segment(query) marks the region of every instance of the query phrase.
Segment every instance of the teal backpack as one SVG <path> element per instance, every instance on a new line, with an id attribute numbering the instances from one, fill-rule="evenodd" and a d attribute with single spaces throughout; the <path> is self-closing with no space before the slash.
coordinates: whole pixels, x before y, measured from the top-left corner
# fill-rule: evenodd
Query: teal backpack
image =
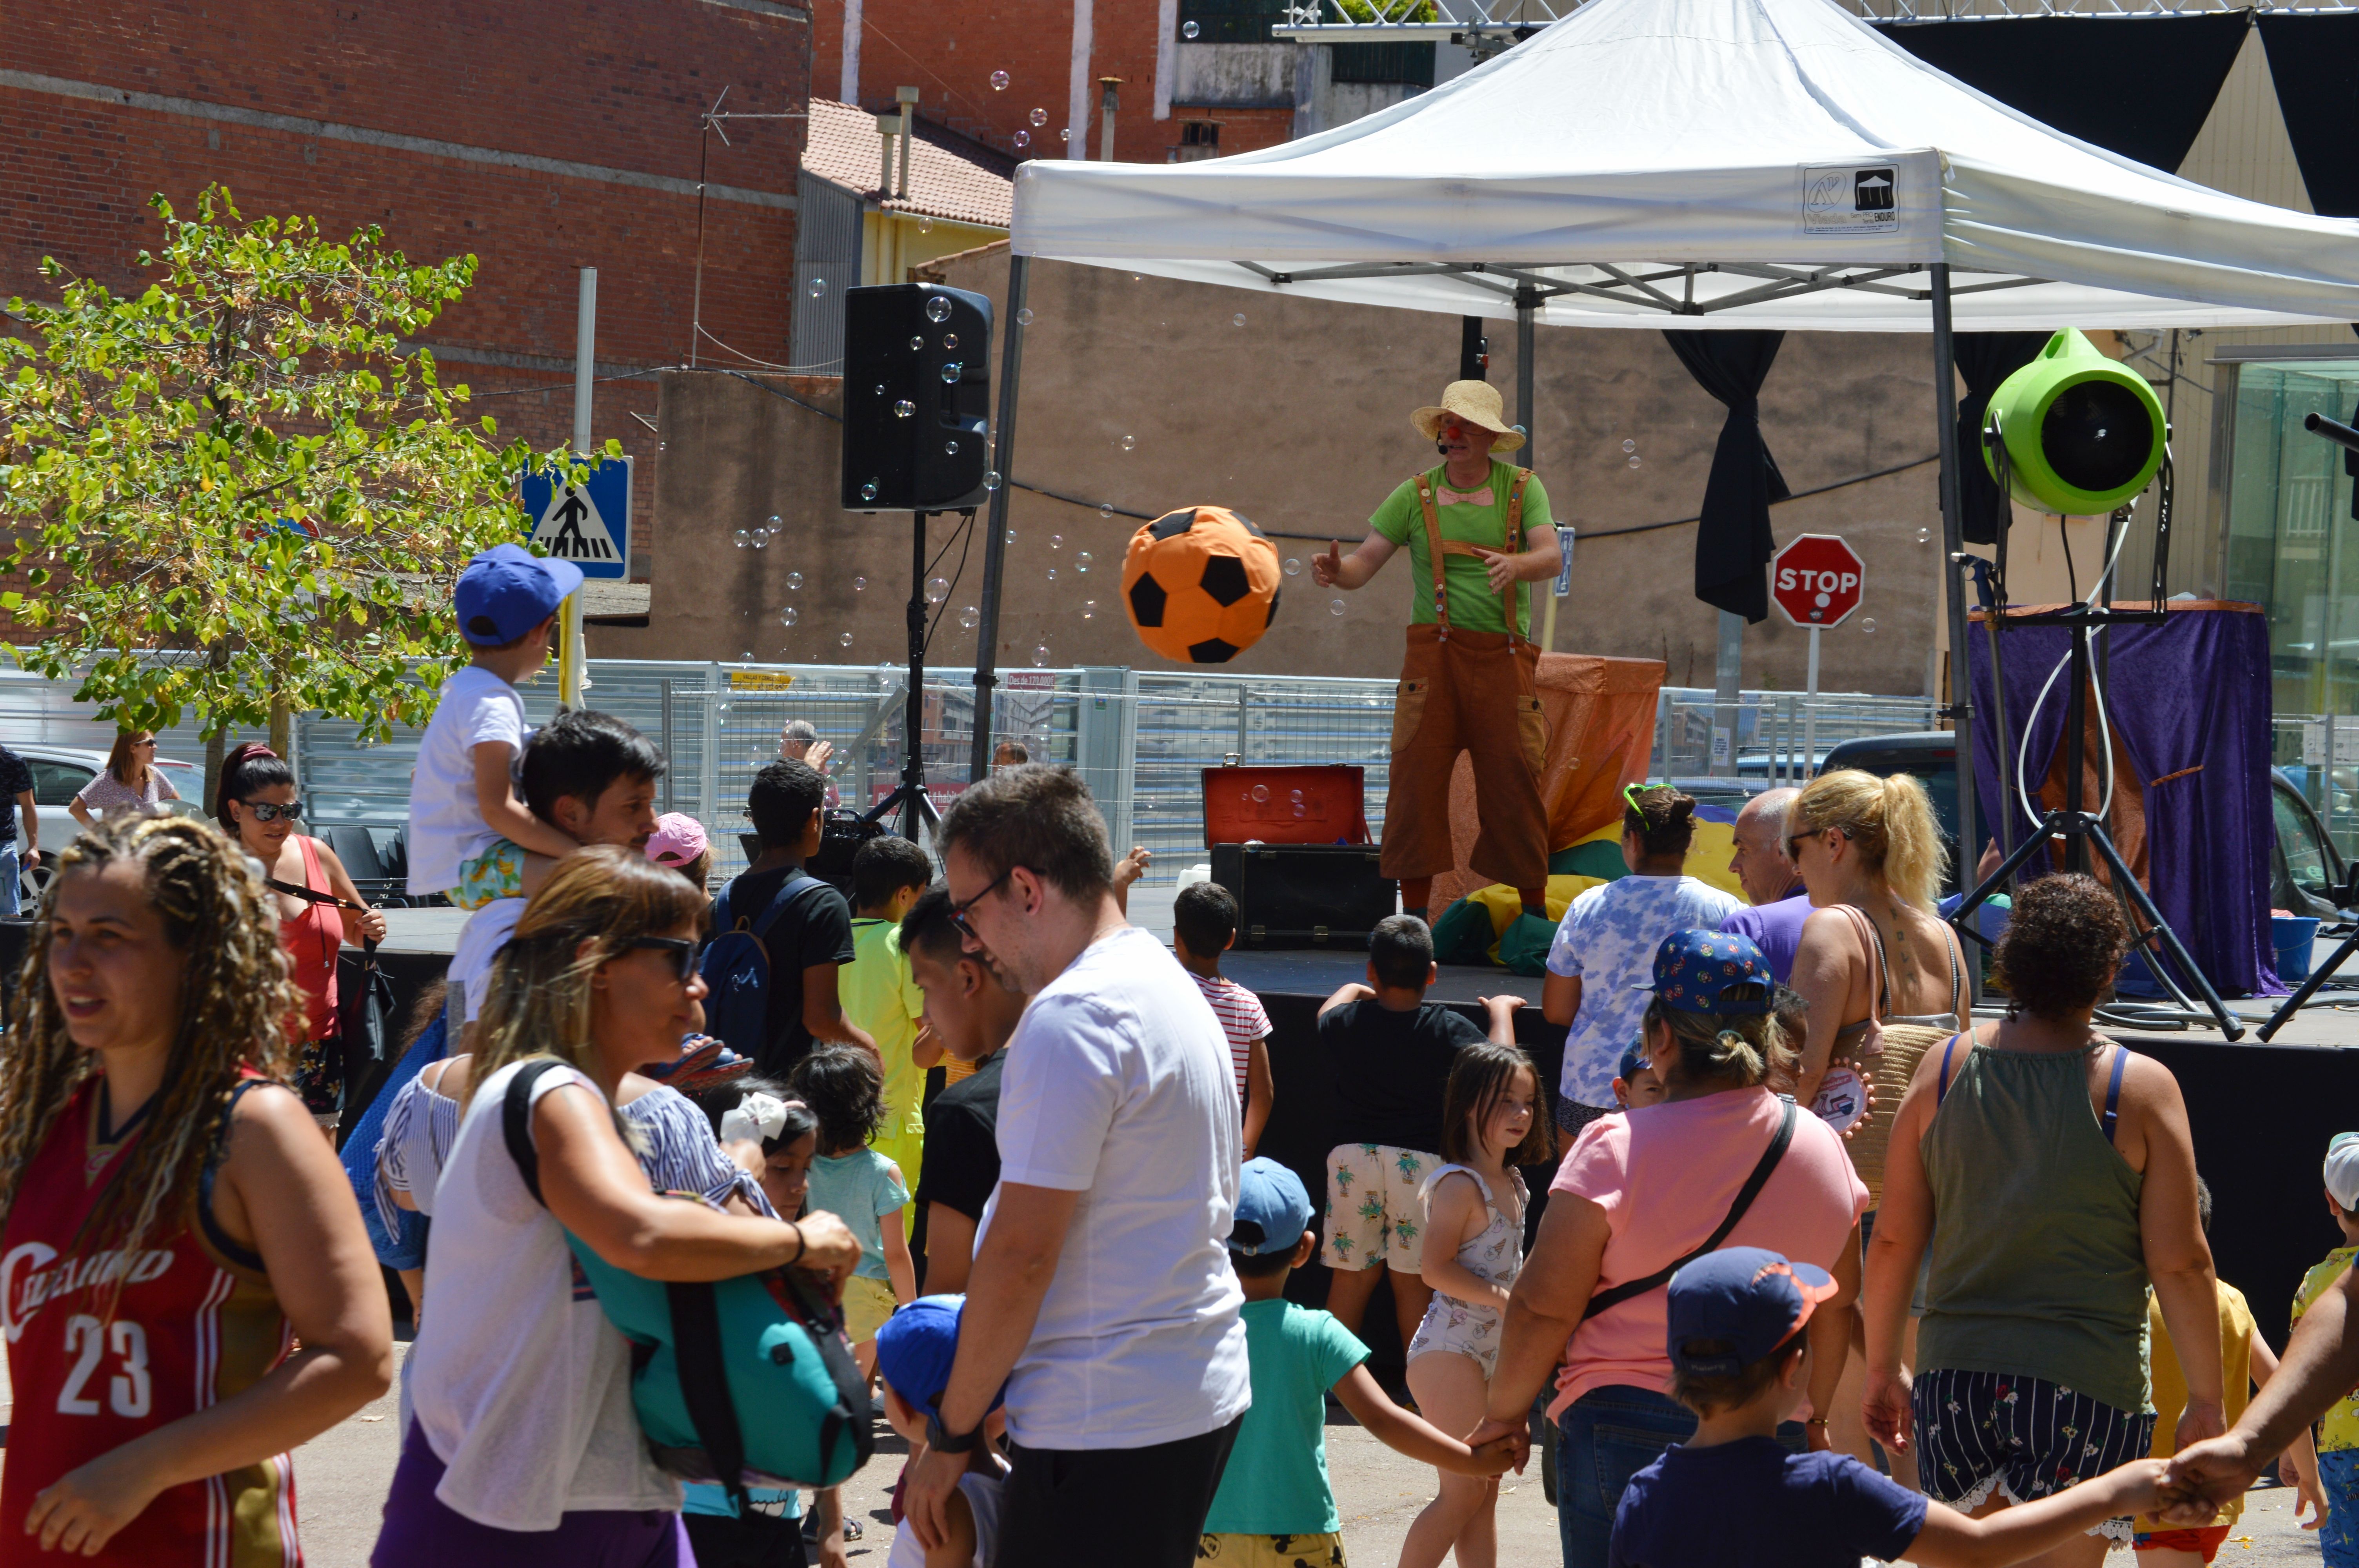
<path id="1" fill-rule="evenodd" d="M 789 1269 L 704 1284 L 650 1281 L 616 1269 L 568 1232 L 569 1246 L 609 1319 L 633 1346 L 632 1389 L 635 1410 L 658 1466 L 684 1480 L 723 1485 L 742 1512 L 748 1486 L 825 1487 L 842 1483 L 874 1454 L 868 1392 L 843 1338 L 842 1312 Z M 509 1081 L 502 1108 L 504 1140 L 529 1193 L 542 1202 L 529 1126 L 532 1085 L 559 1062 L 544 1059 L 527 1063 Z"/>

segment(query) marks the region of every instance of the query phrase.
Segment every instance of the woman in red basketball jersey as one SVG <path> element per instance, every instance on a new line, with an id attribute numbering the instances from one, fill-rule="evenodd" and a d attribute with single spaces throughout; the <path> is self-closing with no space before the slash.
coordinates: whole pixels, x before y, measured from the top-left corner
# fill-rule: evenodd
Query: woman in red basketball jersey
<path id="1" fill-rule="evenodd" d="M 0 1564 L 81 1558 L 151 1568 L 299 1563 L 289 1451 L 385 1392 L 392 1372 L 388 1304 L 350 1186 L 299 1099 L 271 1078 L 287 1069 L 287 1018 L 299 1007 L 264 891 L 234 848 L 209 827 L 187 819 L 135 817 L 102 825 L 62 853 L 38 925 L 0 1067 L 0 1299 L 15 1401 L 0 1498 Z"/>

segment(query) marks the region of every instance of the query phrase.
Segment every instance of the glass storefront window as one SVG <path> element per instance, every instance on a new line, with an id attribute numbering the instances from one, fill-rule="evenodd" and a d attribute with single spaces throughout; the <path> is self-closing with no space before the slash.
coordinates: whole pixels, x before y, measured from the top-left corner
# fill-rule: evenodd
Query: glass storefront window
<path id="1" fill-rule="evenodd" d="M 2305 416 L 2313 412 L 2348 422 L 2359 406 L 2359 357 L 2353 360 L 2244 363 L 2238 370 L 2228 505 L 2225 598 L 2262 603 L 2268 612 L 2276 731 L 2274 761 L 2293 778 L 2346 855 L 2359 851 L 2359 795 L 2354 795 L 2354 765 L 2359 760 L 2359 524 L 2353 519 L 2353 480 L 2345 470 L 2343 449 L 2301 428 Z"/>

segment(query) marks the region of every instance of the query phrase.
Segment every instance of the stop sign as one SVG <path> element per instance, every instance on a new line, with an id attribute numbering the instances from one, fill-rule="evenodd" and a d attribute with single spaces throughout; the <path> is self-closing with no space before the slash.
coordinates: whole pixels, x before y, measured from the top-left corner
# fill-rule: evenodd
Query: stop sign
<path id="1" fill-rule="evenodd" d="M 1770 594 L 1788 620 L 1799 627 L 1823 627 L 1840 623 L 1861 605 L 1864 563 L 1840 535 L 1800 535 L 1777 552 L 1770 564 Z"/>

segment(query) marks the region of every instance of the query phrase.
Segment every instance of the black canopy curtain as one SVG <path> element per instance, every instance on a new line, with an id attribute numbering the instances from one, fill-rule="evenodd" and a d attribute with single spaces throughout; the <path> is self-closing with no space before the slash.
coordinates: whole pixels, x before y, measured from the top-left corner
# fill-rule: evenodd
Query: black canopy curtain
<path id="1" fill-rule="evenodd" d="M 1766 568 L 1775 549 L 1769 524 L 1768 505 L 1788 498 L 1789 489 L 1766 445 L 1759 424 L 1757 397 L 1782 343 L 1783 331 L 1746 330 L 1665 331 L 1665 339 L 1699 385 L 1729 409 L 1716 446 L 1701 511 L 1694 565 L 1695 593 L 1700 600 L 1758 623 L 1768 611 Z"/>
<path id="2" fill-rule="evenodd" d="M 2049 341 L 2049 334 L 2036 332 L 1958 333 L 1953 340 L 1957 371 L 1965 384 L 1965 395 L 1960 402 L 1956 427 L 1961 503 L 1962 538 L 1968 543 L 1995 545 L 2009 512 L 1983 456 L 1981 430 L 1991 396 L 2008 375 L 2030 362 Z"/>

